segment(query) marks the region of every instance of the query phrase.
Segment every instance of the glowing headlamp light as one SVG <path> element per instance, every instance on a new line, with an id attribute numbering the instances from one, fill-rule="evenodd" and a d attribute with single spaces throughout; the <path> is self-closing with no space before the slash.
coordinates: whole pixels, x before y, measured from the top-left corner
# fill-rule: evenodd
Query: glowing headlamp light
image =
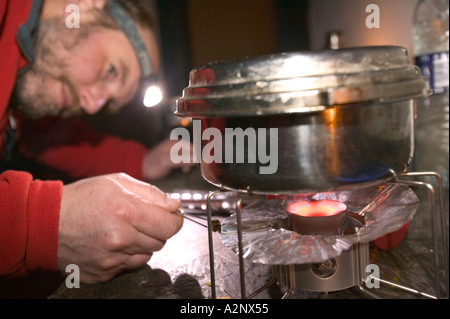
<path id="1" fill-rule="evenodd" d="M 135 24 L 124 8 L 116 0 L 108 0 L 109 12 L 114 19 L 121 28 L 129 40 L 134 49 L 135 52 L 138 59 L 141 73 L 141 82 L 140 89 L 138 93 L 138 103 L 142 103 L 147 107 L 152 107 L 160 103 L 163 98 L 162 90 L 158 84 L 156 76 L 153 73 L 153 69 L 150 56 L 143 40 Z"/>
<path id="2" fill-rule="evenodd" d="M 143 82 L 141 86 L 141 93 L 143 97 L 143 102 L 144 106 L 148 107 L 152 107 L 158 105 L 163 99 L 163 93 L 156 79 L 151 79 L 153 80 L 148 80 Z"/>

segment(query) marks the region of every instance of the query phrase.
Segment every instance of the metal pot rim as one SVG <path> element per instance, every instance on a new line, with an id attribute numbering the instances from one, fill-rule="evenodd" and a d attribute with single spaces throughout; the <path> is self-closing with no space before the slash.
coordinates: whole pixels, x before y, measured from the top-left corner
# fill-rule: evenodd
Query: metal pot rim
<path id="1" fill-rule="evenodd" d="M 175 114 L 179 116 L 198 117 L 219 117 L 293 113 L 304 113 L 322 111 L 329 107 L 359 103 L 393 102 L 426 96 L 430 93 L 427 80 L 420 73 L 418 68 L 411 65 L 407 50 L 398 46 L 376 46 L 312 52 L 293 52 L 246 59 L 211 63 L 191 71 L 189 86 L 183 90 L 183 96 L 177 100 Z"/>

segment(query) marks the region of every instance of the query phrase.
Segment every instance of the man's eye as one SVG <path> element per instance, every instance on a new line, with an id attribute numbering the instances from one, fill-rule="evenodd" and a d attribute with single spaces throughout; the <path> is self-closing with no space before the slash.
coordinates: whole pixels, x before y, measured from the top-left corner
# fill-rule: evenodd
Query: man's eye
<path id="1" fill-rule="evenodd" d="M 117 76 L 117 71 L 115 67 L 111 64 L 109 64 L 107 70 L 107 74 L 108 78 L 113 78 Z"/>

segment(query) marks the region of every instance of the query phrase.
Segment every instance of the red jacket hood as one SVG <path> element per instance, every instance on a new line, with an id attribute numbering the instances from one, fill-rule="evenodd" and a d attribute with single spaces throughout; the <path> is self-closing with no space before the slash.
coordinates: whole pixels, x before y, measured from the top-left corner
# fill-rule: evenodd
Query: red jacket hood
<path id="1" fill-rule="evenodd" d="M 8 108 L 10 99 L 12 94 L 18 71 L 29 63 L 22 54 L 16 38 L 16 34 L 19 26 L 26 22 L 33 0 L 2 0 L 0 3 L 0 90 L 0 155 L 3 149 L 4 135 L 6 129 Z"/>

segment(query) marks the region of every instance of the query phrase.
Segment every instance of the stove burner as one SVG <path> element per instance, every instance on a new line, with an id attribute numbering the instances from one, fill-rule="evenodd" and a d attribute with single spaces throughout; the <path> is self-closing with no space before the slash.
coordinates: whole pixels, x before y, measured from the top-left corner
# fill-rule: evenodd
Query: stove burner
<path id="1" fill-rule="evenodd" d="M 294 201 L 287 204 L 286 209 L 294 230 L 299 233 L 305 235 L 341 235 L 343 224 L 345 218 L 347 207 L 344 203 L 338 201 L 328 200 L 310 200 Z"/>
<path id="2" fill-rule="evenodd" d="M 321 263 L 288 265 L 277 265 L 273 266 L 272 271 L 275 278 L 280 286 L 287 286 L 290 290 L 295 289 L 299 289 L 318 292 L 331 292 L 338 291 L 361 285 L 364 279 L 365 269 L 369 262 L 369 244 L 357 244 L 337 257 L 333 258 Z"/>
<path id="3" fill-rule="evenodd" d="M 221 225 L 220 236 L 224 245 L 238 253 L 241 293 L 241 298 L 252 298 L 274 284 L 281 286 L 288 285 L 289 291 L 281 298 L 288 298 L 294 288 L 324 292 L 341 290 L 350 287 L 357 286 L 362 293 L 372 298 L 380 298 L 377 294 L 365 289 L 363 285 L 369 277 L 363 279 L 369 259 L 369 242 L 397 230 L 414 217 L 419 203 L 418 198 L 410 186 L 427 190 L 434 252 L 435 289 L 437 296 L 432 296 L 423 292 L 379 278 L 379 282 L 415 294 L 429 298 L 441 298 L 441 271 L 437 219 L 440 217 L 444 247 L 444 257 L 446 278 L 448 278 L 448 234 L 445 230 L 446 218 L 444 210 L 442 190 L 442 180 L 439 174 L 432 172 L 414 172 L 401 174 L 391 182 L 380 181 L 380 184 L 357 189 L 338 190 L 331 192 L 317 193 L 312 196 L 314 200 L 334 200 L 345 203 L 348 207 L 345 218 L 342 235 L 304 235 L 291 231 L 292 227 L 286 212 L 286 201 L 290 195 L 274 195 L 272 199 L 264 200 L 244 206 L 243 202 L 250 198 L 250 194 L 237 200 L 236 213 L 224 220 Z M 274 276 L 269 282 L 251 294 L 247 295 L 245 283 L 244 258 L 254 263 L 271 265 Z M 208 241 L 209 245 L 212 298 L 216 297 L 212 227 L 212 211 L 208 208 Z M 398 177 L 415 177 L 431 176 L 436 178 L 438 187 L 437 198 L 432 185 L 424 182 L 398 179 Z M 217 194 L 229 191 L 222 190 L 209 193 L 208 201 Z"/>
<path id="4" fill-rule="evenodd" d="M 377 205 L 370 205 L 385 188 L 385 184 L 376 186 L 354 190 L 318 193 L 313 196 L 312 200 L 324 200 L 337 201 L 346 204 L 348 208 L 345 214 L 354 218 L 345 218 L 341 234 L 303 235 L 293 230 L 293 226 L 290 222 L 286 210 L 286 200 L 282 199 L 263 200 L 246 205 L 241 211 L 242 227 L 245 231 L 242 235 L 242 252 L 246 259 L 256 263 L 275 265 L 306 264 L 323 262 L 329 259 L 337 257 L 357 243 L 368 243 L 402 227 L 405 223 L 413 218 L 419 204 L 417 196 L 407 185 L 399 184 L 393 185 Z M 235 251 L 239 251 L 237 213 L 222 221 L 220 238 L 225 245 Z M 363 223 L 361 227 L 356 227 L 357 233 L 348 231 L 346 224 L 351 224 L 356 216 Z M 283 227 L 277 225 L 285 218 L 284 224 L 290 224 Z M 364 209 L 364 214 L 358 215 Z"/>
<path id="5" fill-rule="evenodd" d="M 318 278 L 323 279 L 329 278 L 335 274 L 337 269 L 337 263 L 336 259 L 332 258 L 322 263 L 319 263 L 311 264 L 311 269 L 312 273 L 318 277 Z"/>
<path id="6" fill-rule="evenodd" d="M 280 265 L 274 265 L 272 268 L 273 275 L 277 282 L 281 286 L 287 286 L 290 290 L 297 289 L 320 292 L 330 292 L 342 290 L 356 286 L 359 286 L 362 282 L 366 267 L 369 263 L 369 244 L 365 243 L 360 243 L 352 246 L 349 250 L 343 252 L 338 256 L 318 263 L 302 264 Z M 349 211 L 348 214 L 344 214 L 343 232 L 347 234 L 353 234 L 357 233 L 359 228 L 363 226 L 363 221 L 360 216 Z"/>
<path id="7" fill-rule="evenodd" d="M 346 210 L 348 208 L 345 204 L 338 201 L 328 200 L 303 200 L 289 203 L 286 210 L 290 213 L 306 217 L 320 217 L 333 216 L 338 214 Z"/>

